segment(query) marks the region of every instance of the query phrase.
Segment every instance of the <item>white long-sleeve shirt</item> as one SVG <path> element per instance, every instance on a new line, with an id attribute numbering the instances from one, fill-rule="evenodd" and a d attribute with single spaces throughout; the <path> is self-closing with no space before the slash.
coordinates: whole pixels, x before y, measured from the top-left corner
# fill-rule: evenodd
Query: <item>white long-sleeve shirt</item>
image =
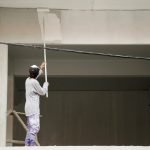
<path id="1" fill-rule="evenodd" d="M 40 95 L 45 95 L 48 89 L 48 83 L 45 82 L 43 85 L 43 87 L 40 86 L 39 82 L 35 79 L 29 77 L 28 79 L 27 77 L 25 84 L 26 92 L 26 96 L 25 111 L 26 116 L 30 116 L 36 114 L 40 114 L 40 105 L 39 107 L 40 103 Z"/>

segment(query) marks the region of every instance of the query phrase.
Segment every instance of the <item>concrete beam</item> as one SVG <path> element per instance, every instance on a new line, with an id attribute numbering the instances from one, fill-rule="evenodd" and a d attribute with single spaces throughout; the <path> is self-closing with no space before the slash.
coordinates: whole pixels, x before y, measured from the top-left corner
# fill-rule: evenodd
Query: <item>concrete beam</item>
<path id="1" fill-rule="evenodd" d="M 75 10 L 77 11 L 69 10 L 61 10 L 63 11 L 55 10 L 49 12 L 51 13 L 46 22 L 48 23 L 45 34 L 45 37 L 50 37 L 51 41 L 46 43 L 53 44 L 150 44 L 150 10 L 144 11 L 83 11 Z M 38 20 L 37 9 L 26 9 L 0 8 L 0 20 L 1 24 L 0 29 L 0 41 L 16 43 L 43 43 L 40 27 Z M 60 25 L 60 32 L 56 32 L 58 28 L 55 27 Z M 52 20 L 56 19 L 56 23 Z"/>
<path id="2" fill-rule="evenodd" d="M 150 148 L 150 146 L 42 146 L 38 147 L 34 147 L 34 150 L 149 150 Z M 1 148 L 0 149 L 1 150 L 33 150 L 33 147 L 5 147 L 5 148 L 3 147 Z"/>

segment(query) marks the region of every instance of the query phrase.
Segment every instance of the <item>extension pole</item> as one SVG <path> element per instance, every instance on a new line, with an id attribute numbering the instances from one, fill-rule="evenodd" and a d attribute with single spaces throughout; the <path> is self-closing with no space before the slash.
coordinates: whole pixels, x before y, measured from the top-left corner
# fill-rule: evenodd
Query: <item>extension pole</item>
<path id="1" fill-rule="evenodd" d="M 47 82 L 47 65 L 46 52 L 46 44 L 44 42 L 44 56 L 45 68 L 45 82 Z M 47 90 L 46 97 L 48 97 L 48 92 Z"/>
<path id="2" fill-rule="evenodd" d="M 47 82 L 47 62 L 46 53 L 46 49 L 45 36 L 45 24 L 44 15 L 43 18 L 43 36 L 44 50 L 44 55 L 45 69 L 45 82 Z M 47 90 L 46 96 L 48 99 L 48 92 Z"/>

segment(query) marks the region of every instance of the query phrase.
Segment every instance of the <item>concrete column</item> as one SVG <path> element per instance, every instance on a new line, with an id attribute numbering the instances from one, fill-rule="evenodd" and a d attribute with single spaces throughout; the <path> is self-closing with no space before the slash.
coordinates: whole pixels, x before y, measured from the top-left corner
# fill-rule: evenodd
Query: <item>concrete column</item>
<path id="1" fill-rule="evenodd" d="M 14 76 L 11 74 L 9 74 L 8 77 L 8 87 L 7 91 L 8 89 L 7 102 L 7 110 L 10 111 L 8 110 L 13 110 L 14 100 Z M 8 140 L 12 140 L 13 138 L 13 115 L 9 115 L 7 118 L 7 136 L 6 136 Z M 7 146 L 12 146 L 12 143 L 7 143 L 6 147 Z M 11 66 L 9 65 L 8 65 L 9 67 Z M 11 67 L 13 67 L 12 65 Z"/>
<path id="2" fill-rule="evenodd" d="M 8 70 L 8 46 L 6 45 L 0 44 L 0 146 L 6 146 L 6 127 L 7 111 L 7 86 Z"/>

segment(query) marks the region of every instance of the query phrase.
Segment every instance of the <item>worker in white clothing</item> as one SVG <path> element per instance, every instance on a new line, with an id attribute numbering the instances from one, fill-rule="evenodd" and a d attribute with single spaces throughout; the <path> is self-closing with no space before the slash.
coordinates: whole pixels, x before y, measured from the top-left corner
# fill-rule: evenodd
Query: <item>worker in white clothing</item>
<path id="1" fill-rule="evenodd" d="M 26 96 L 25 109 L 25 113 L 27 117 L 27 125 L 28 129 L 25 140 L 25 146 L 36 146 L 36 136 L 40 129 L 40 105 L 39 101 L 40 99 L 40 95 L 45 95 L 48 91 L 48 82 L 44 82 L 43 87 L 41 87 L 41 86 L 37 80 L 38 77 L 43 73 L 42 69 L 45 67 L 45 63 L 43 62 L 39 67 L 35 65 L 30 66 L 29 71 L 29 77 L 26 79 L 25 84 Z"/>

